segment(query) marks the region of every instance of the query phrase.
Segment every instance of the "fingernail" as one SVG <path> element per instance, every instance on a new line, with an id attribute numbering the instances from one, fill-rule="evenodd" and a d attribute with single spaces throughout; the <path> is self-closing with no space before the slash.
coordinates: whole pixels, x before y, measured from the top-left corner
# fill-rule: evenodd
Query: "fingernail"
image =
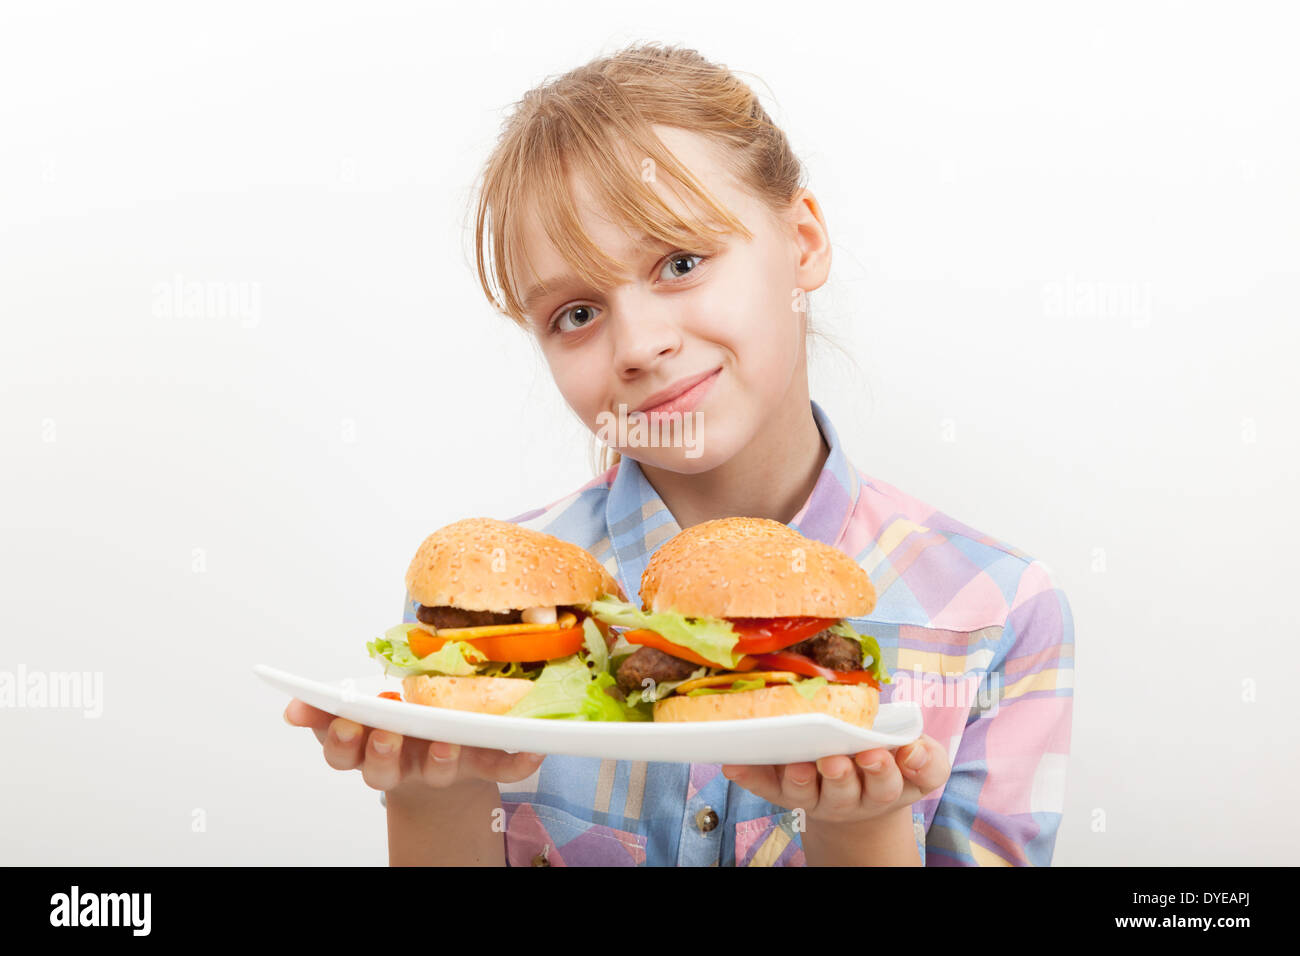
<path id="1" fill-rule="evenodd" d="M 282 713 L 282 718 L 286 724 L 292 727 L 296 727 L 298 725 L 293 724 L 288 717 L 287 712 Z"/>
<path id="2" fill-rule="evenodd" d="M 874 772 L 880 769 L 882 762 L 879 757 L 872 758 L 859 755 L 855 760 L 858 765 L 869 772 Z"/>
<path id="3" fill-rule="evenodd" d="M 430 746 L 433 756 L 435 760 L 444 761 L 452 759 L 455 745 L 444 742 L 432 742 Z"/>
<path id="4" fill-rule="evenodd" d="M 347 743 L 354 739 L 357 735 L 356 731 L 353 727 L 340 725 L 336 730 L 336 736 L 339 741 L 343 743 Z"/>
<path id="5" fill-rule="evenodd" d="M 908 756 L 904 762 L 904 766 L 912 770 L 919 770 L 928 762 L 928 752 L 925 747 L 916 747 Z"/>
<path id="6" fill-rule="evenodd" d="M 377 733 L 376 735 L 372 735 L 372 741 L 375 751 L 380 754 L 389 754 L 393 749 L 393 743 L 388 737 L 380 737 Z"/>

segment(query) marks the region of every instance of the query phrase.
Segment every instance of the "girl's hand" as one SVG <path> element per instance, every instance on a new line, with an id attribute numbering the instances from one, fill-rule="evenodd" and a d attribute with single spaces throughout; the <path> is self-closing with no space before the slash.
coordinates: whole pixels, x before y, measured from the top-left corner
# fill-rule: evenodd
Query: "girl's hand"
<path id="1" fill-rule="evenodd" d="M 946 750 L 931 737 L 924 735 L 916 741 L 899 748 L 895 754 L 881 747 L 850 756 L 838 755 L 822 758 L 816 762 L 771 766 L 723 765 L 722 772 L 728 779 L 773 804 L 789 809 L 802 808 L 807 819 L 831 823 L 855 823 L 873 819 L 914 803 L 927 794 L 945 785 L 951 770 Z"/>
<path id="2" fill-rule="evenodd" d="M 294 698 L 284 712 L 285 721 L 294 726 L 309 727 L 322 745 L 325 761 L 336 770 L 361 769 L 364 782 L 375 790 L 390 791 L 400 788 L 404 791 L 438 790 L 473 781 L 509 783 L 524 779 L 539 768 L 543 755 L 524 753 L 510 754 L 500 751 L 404 737 L 396 733 L 370 728 L 315 708 Z"/>

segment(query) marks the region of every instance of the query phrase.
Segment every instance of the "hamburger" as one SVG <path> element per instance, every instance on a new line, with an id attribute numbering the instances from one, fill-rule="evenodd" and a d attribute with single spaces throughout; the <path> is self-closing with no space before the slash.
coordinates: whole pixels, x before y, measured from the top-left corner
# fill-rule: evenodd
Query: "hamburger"
<path id="1" fill-rule="evenodd" d="M 890 681 L 882 669 L 880 647 L 873 637 L 859 633 L 846 619 L 867 616 L 875 606 L 875 592 L 868 574 L 849 556 L 776 521 L 735 516 L 694 525 L 668 540 L 652 557 L 641 580 L 642 609 L 612 597 L 591 604 L 592 613 L 605 622 L 623 628 L 620 639 L 635 650 L 617 662 L 616 681 L 630 705 L 652 700 L 654 721 L 703 721 L 822 712 L 862 727 L 871 728 L 878 711 L 880 683 Z"/>
<path id="2" fill-rule="evenodd" d="M 623 594 L 616 581 L 590 553 L 571 543 L 519 525 L 488 518 L 468 518 L 446 526 L 425 538 L 408 567 L 405 582 L 416 620 L 399 625 L 366 645 L 370 656 L 382 662 L 386 673 L 402 676 L 403 699 L 413 703 L 489 714 L 603 720 L 638 719 L 623 705 L 609 670 L 610 629 L 591 615 L 590 604 L 601 597 L 616 601 Z"/>

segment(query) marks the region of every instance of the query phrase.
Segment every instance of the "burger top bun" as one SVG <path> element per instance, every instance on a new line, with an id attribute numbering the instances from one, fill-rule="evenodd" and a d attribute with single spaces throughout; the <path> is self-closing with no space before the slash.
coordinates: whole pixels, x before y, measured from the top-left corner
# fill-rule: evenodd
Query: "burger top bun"
<path id="1" fill-rule="evenodd" d="M 760 518 L 732 517 L 707 521 L 684 530 L 662 545 L 650 559 L 641 581 L 643 610 L 674 611 L 691 616 L 741 617 L 808 616 L 838 619 L 868 615 L 875 606 L 876 595 L 870 577 L 852 558 L 832 546 L 805 537 L 782 523 Z"/>
<path id="2" fill-rule="evenodd" d="M 471 518 L 458 521 L 430 534 L 420 546 L 409 567 L 405 581 L 410 596 L 424 606 L 452 606 L 468 610 L 499 611 L 540 606 L 586 604 L 606 593 L 624 596 L 617 582 L 590 553 L 571 543 L 519 525 L 490 518 Z"/>

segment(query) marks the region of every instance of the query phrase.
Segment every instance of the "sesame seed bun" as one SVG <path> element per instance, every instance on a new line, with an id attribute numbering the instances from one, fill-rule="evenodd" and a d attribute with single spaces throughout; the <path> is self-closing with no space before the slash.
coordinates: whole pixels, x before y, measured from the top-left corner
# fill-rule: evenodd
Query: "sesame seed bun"
<path id="1" fill-rule="evenodd" d="M 622 589 L 602 565 L 587 551 L 562 539 L 512 523 L 482 517 L 459 520 L 429 535 L 420 546 L 407 571 L 405 586 L 413 599 L 426 606 L 451 606 L 467 610 L 500 611 L 542 606 L 586 604 L 607 593 L 623 596 Z"/>
<path id="2" fill-rule="evenodd" d="M 657 611 L 673 610 L 686 615 L 721 617 L 769 617 L 806 616 L 839 619 L 869 615 L 877 598 L 869 575 L 852 558 L 836 548 L 806 537 L 777 521 L 748 517 L 730 517 L 700 523 L 681 532 L 662 545 L 652 557 L 641 579 L 642 609 Z"/>
<path id="3" fill-rule="evenodd" d="M 746 691 L 695 696 L 670 696 L 654 704 L 654 718 L 655 722 L 710 721 L 820 712 L 868 729 L 872 726 L 879 709 L 879 691 L 865 684 L 828 684 L 819 688 L 811 700 L 804 697 L 789 684 L 782 684 Z"/>

